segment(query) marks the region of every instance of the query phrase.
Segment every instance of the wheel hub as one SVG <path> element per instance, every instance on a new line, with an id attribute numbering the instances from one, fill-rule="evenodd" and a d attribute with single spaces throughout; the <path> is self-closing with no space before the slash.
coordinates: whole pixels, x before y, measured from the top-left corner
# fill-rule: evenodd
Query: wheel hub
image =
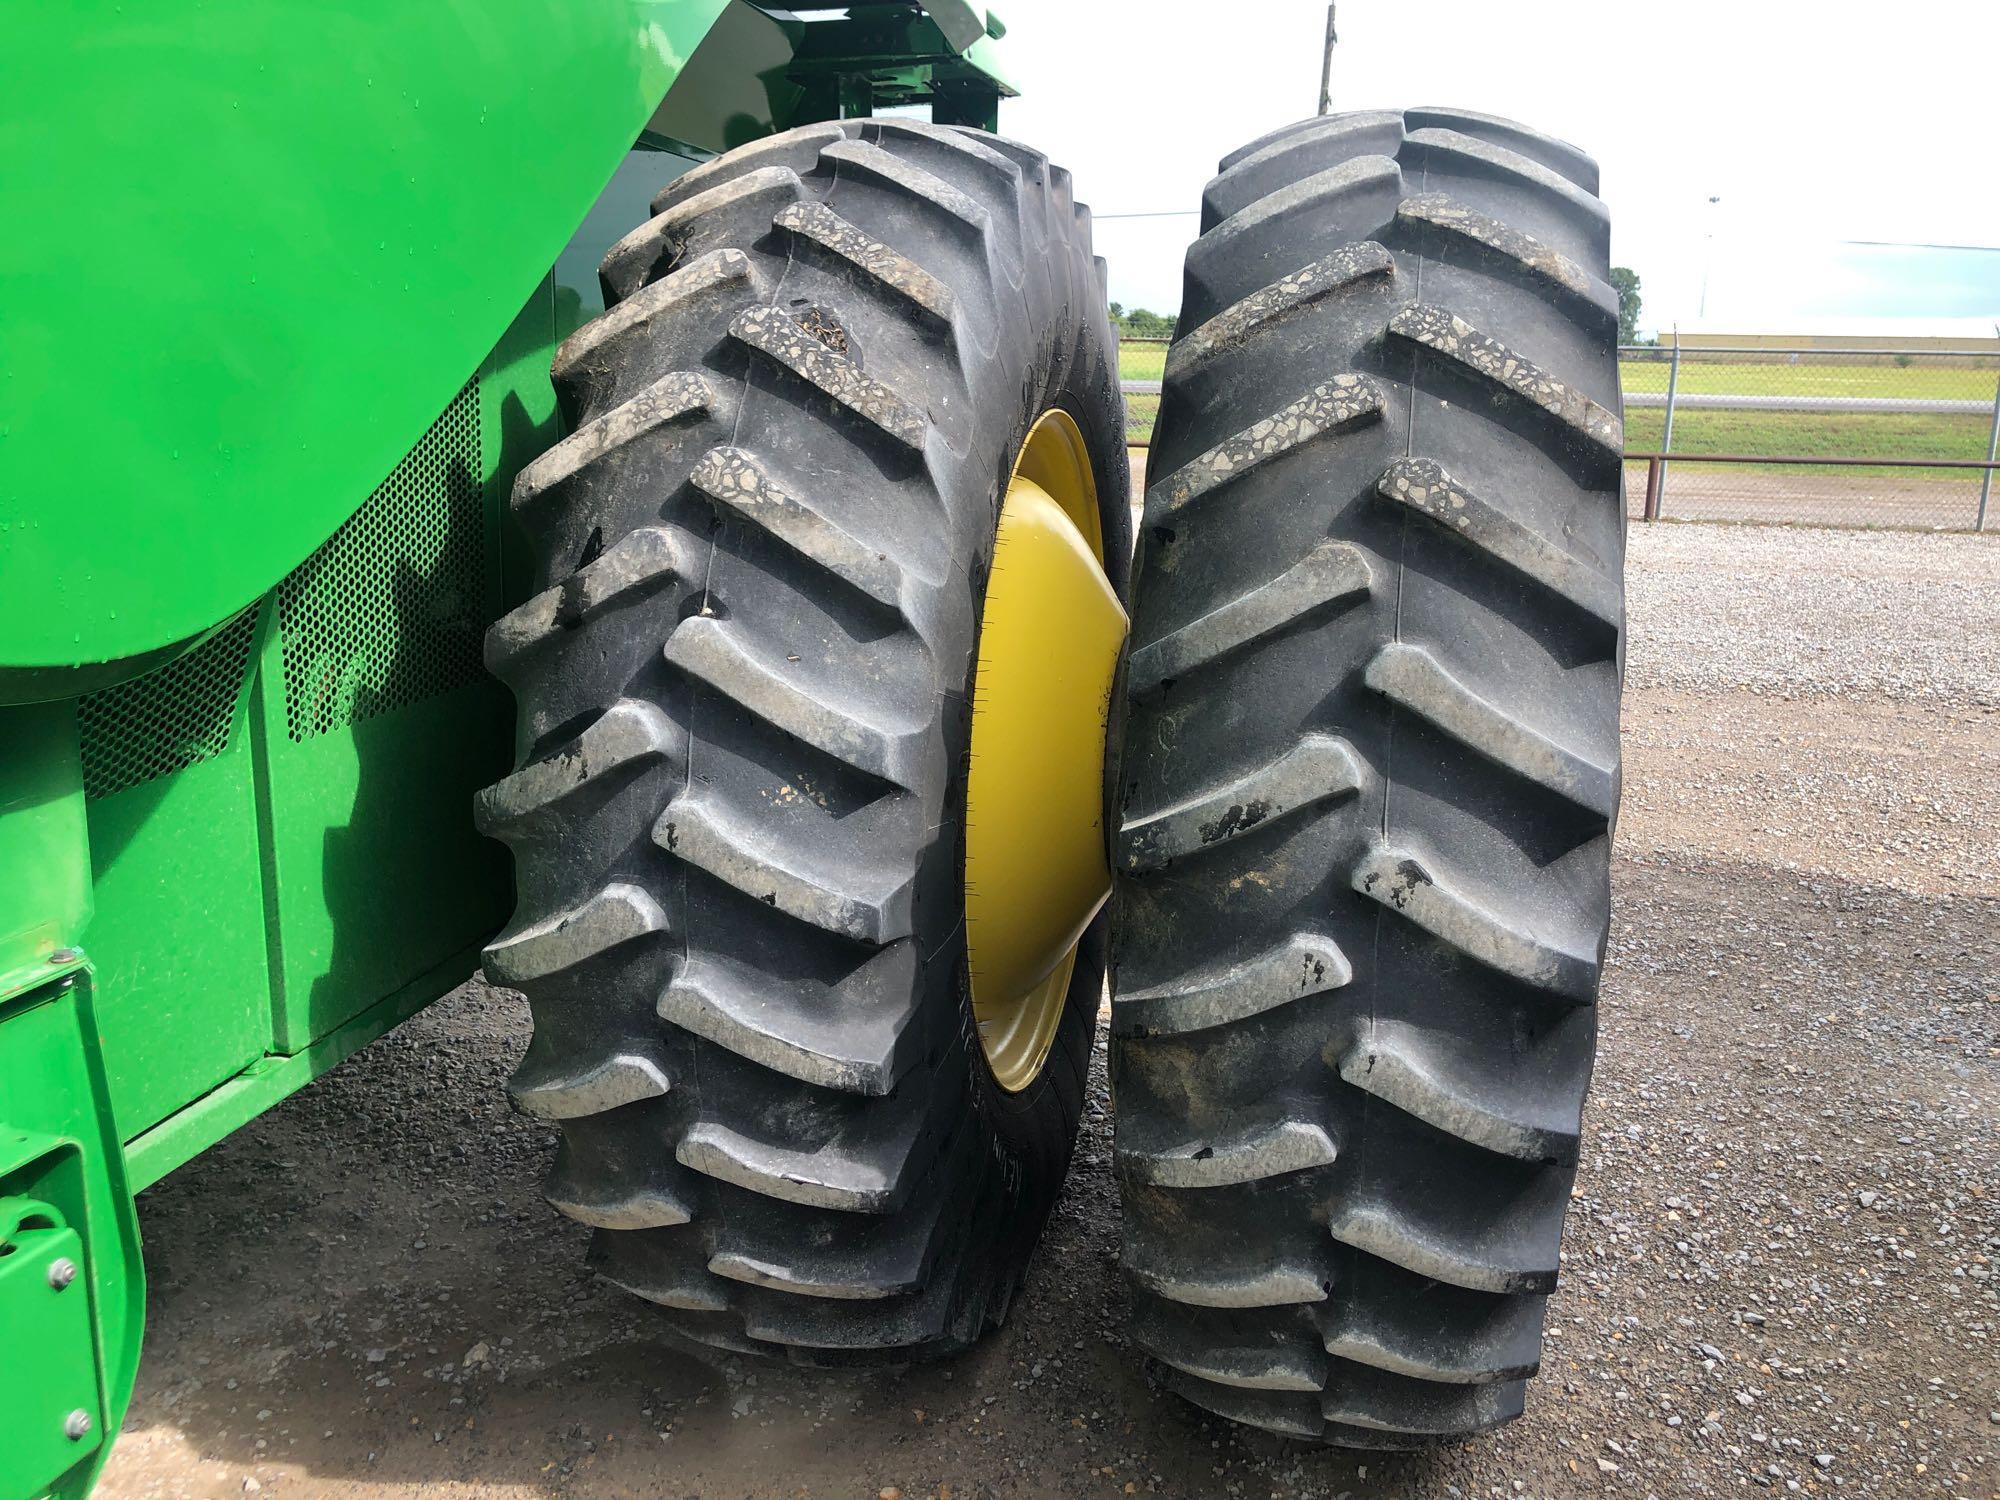
<path id="1" fill-rule="evenodd" d="M 1080 938 L 1111 892 L 1103 822 L 1106 737 L 1112 685 L 1129 621 L 1106 575 L 1095 482 L 1081 434 L 1068 414 L 1053 410 L 1040 417 L 1024 444 L 1002 507 L 981 626 L 967 784 L 965 906 L 973 1007 L 984 1054 L 1002 1088 L 1019 1092 L 1038 1077 L 1059 1028 Z"/>

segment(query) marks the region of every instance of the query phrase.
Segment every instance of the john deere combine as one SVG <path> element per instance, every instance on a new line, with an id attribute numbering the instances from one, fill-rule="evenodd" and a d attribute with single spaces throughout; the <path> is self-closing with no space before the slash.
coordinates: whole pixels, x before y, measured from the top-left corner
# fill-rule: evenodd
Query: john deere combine
<path id="1" fill-rule="evenodd" d="M 1135 557 L 1116 350 L 1087 211 L 1046 156 L 997 135 L 999 23 L 960 0 L 776 6 L 733 0 L 513 0 L 471 11 L 372 4 L 337 12 L 223 0 L 93 19 L 24 11 L 4 121 L 4 438 L 0 438 L 0 1378 L 0 1493 L 84 1493 L 128 1402 L 143 1323 L 137 1192 L 483 967 L 530 998 L 535 1030 L 512 1095 L 562 1133 L 550 1200 L 595 1231 L 593 1261 L 691 1341 L 835 1364 L 952 1352 L 1003 1320 L 1068 1164 L 1109 959 L 1127 1253 L 1145 1346 L 1200 1404 L 1266 1427 L 1338 1442 L 1409 1445 L 1507 1420 L 1534 1365 L 1588 1073 L 1616 779 L 1622 608 L 1615 320 L 1593 167 L 1572 149 L 1488 117 L 1432 110 L 1302 121 L 1236 153 L 1205 195 Z"/>

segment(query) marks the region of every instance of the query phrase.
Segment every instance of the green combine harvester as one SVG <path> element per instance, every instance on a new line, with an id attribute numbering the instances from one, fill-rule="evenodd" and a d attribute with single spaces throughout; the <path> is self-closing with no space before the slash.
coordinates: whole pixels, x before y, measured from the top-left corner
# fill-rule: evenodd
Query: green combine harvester
<path id="1" fill-rule="evenodd" d="M 1227 157 L 1203 199 L 1135 543 L 1117 355 L 1087 210 L 1047 156 L 998 135 L 1000 23 L 963 1 L 523 0 L 460 8 L 218 1 L 93 15 L 16 7 L 0 205 L 0 887 L 0 1497 L 87 1493 L 128 1406 L 144 1325 L 138 1193 L 474 973 L 527 994 L 535 1028 L 511 1095 L 562 1136 L 548 1198 L 594 1231 L 592 1262 L 690 1342 L 838 1366 L 953 1353 L 1004 1320 L 1068 1165 L 1107 979 L 1125 1246 L 1140 1344 L 1197 1404 L 1273 1431 L 1355 1446 L 1417 1446 L 1508 1421 L 1536 1364 L 1587 1082 L 1606 924 L 1623 639 L 1621 443 L 1606 221 L 1588 158 L 1509 122 L 1450 109 L 1332 115 L 1287 126 Z"/>

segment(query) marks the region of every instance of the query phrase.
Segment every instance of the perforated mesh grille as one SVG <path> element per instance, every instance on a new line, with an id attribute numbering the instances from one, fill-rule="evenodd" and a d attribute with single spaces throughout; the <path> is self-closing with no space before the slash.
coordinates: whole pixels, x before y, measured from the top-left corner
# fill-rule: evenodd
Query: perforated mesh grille
<path id="1" fill-rule="evenodd" d="M 301 742 L 479 679 L 487 545 L 480 485 L 481 437 L 477 378 L 463 388 L 426 433 L 356 513 L 279 587 L 279 616 L 288 735 Z"/>
<path id="2" fill-rule="evenodd" d="M 81 698 L 78 707 L 86 798 L 96 800 L 217 757 L 227 748 L 236 702 L 248 669 L 258 614 L 250 609 L 197 648 L 132 681 Z"/>

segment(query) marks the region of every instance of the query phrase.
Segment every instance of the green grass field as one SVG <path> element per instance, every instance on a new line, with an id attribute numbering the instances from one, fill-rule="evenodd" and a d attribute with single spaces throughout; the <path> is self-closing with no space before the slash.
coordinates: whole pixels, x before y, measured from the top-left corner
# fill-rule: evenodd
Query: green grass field
<path id="1" fill-rule="evenodd" d="M 1819 362 L 1786 363 L 1770 361 L 1712 362 L 1683 356 L 1678 388 L 1680 394 L 1813 395 L 1914 399 L 1994 400 L 1996 372 L 1967 361 L 1900 368 L 1892 364 L 1834 364 Z M 1621 374 L 1626 392 L 1666 393 L 1671 367 L 1665 358 L 1622 361 Z"/>
<path id="2" fill-rule="evenodd" d="M 1167 344 L 1120 342 L 1120 378 L 1127 380 L 1161 380 L 1163 376 Z"/>
<path id="3" fill-rule="evenodd" d="M 1676 453 L 1736 453 L 1811 456 L 1984 460 L 1991 419 L 1986 414 L 1773 412 L 1681 408 L 1676 414 L 1674 444 Z M 1892 364 L 1796 365 L 1768 362 L 1704 363 L 1684 359 L 1679 390 L 1689 394 L 1839 395 L 1990 401 L 1994 395 L 1995 370 L 1933 365 L 1898 368 Z M 1788 466 L 1788 474 L 1843 472 L 1853 477 L 1895 475 L 1905 482 L 1965 482 L 1965 471 Z M 1120 349 L 1121 377 L 1130 380 L 1159 380 L 1164 367 L 1165 345 L 1124 343 Z M 1663 437 L 1664 408 L 1642 407 L 1627 412 L 1626 439 L 1630 451 L 1657 451 Z M 1620 373 L 1627 392 L 1666 391 L 1666 363 L 1625 361 Z M 1148 443 L 1158 405 L 1157 395 L 1127 396 L 1128 435 L 1131 442 Z"/>

